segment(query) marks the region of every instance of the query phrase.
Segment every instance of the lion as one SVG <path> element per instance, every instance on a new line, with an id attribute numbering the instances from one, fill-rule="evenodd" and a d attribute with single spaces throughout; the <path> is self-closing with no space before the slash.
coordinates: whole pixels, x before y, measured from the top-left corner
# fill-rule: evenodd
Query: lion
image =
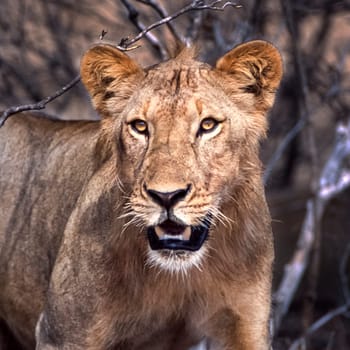
<path id="1" fill-rule="evenodd" d="M 81 78 L 101 119 L 97 121 L 59 121 L 35 112 L 12 116 L 0 131 L 0 185 L 1 201 L 0 224 L 0 349 L 173 350 L 187 350 L 205 338 L 210 349 L 265 350 L 270 347 L 269 326 L 272 265 L 274 257 L 270 219 L 261 178 L 262 168 L 258 155 L 260 141 L 266 136 L 268 111 L 272 106 L 282 74 L 282 64 L 279 51 L 266 41 L 251 41 L 237 46 L 219 59 L 214 67 L 196 60 L 195 50 L 184 48 L 176 57 L 144 69 L 126 54 L 107 44 L 92 46 L 81 60 Z"/>

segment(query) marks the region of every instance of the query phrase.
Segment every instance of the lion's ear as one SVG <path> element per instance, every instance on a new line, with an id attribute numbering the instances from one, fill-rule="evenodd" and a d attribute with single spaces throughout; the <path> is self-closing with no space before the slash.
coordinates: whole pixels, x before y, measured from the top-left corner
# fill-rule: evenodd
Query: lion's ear
<path id="1" fill-rule="evenodd" d="M 216 66 L 217 70 L 228 74 L 224 74 L 227 79 L 226 89 L 238 98 L 243 98 L 249 103 L 255 105 L 251 107 L 259 109 L 264 112 L 272 106 L 275 93 L 279 85 L 282 75 L 282 60 L 279 51 L 271 44 L 264 41 L 257 40 L 245 43 L 238 46 L 233 49 L 217 61 Z"/>
<path id="2" fill-rule="evenodd" d="M 103 116 L 109 116 L 120 112 L 124 107 L 126 102 L 133 93 L 144 74 L 142 68 L 128 56 L 116 48 L 110 45 L 99 45 L 92 48 L 86 52 L 81 61 L 81 78 L 91 97 L 95 108 Z"/>

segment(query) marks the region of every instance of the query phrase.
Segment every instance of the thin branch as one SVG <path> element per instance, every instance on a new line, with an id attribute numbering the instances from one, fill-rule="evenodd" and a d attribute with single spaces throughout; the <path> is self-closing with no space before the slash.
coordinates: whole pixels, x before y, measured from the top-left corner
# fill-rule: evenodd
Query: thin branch
<path id="1" fill-rule="evenodd" d="M 0 118 L 0 127 L 2 127 L 8 118 L 8 117 L 12 115 L 23 111 L 34 110 L 41 110 L 45 108 L 48 103 L 54 100 L 65 93 L 67 91 L 77 84 L 80 80 L 80 76 L 79 75 L 74 78 L 74 79 L 64 86 L 58 90 L 52 95 L 47 97 L 40 101 L 36 103 L 17 106 L 11 107 L 5 110 L 2 114 Z"/>
<path id="2" fill-rule="evenodd" d="M 334 318 L 344 314 L 350 309 L 350 304 L 345 304 L 329 312 L 323 316 L 310 326 L 303 337 L 300 338 L 293 342 L 292 344 L 289 348 L 289 350 L 298 350 L 301 344 L 305 343 L 305 339 L 308 335 L 309 336 L 329 322 L 334 319 Z"/>
<path id="3" fill-rule="evenodd" d="M 161 18 L 165 18 L 169 16 L 166 10 L 161 4 L 154 0 L 136 0 L 141 3 L 142 3 L 151 7 L 158 13 Z M 177 32 L 175 28 L 171 22 L 166 23 L 166 24 L 168 28 L 176 40 L 177 41 L 181 42 L 181 38 Z"/>
<path id="4" fill-rule="evenodd" d="M 147 27 L 139 20 L 139 13 L 135 7 L 127 0 L 120 0 L 122 3 L 126 8 L 129 14 L 129 19 L 141 33 L 144 33 L 145 38 L 149 41 L 154 48 L 159 52 L 162 58 L 163 59 L 167 58 L 167 52 L 164 46 L 154 34 L 147 31 Z M 130 40 L 124 38 L 119 45 L 120 46 L 127 48 L 131 45 L 132 45 L 131 40 L 129 41 Z"/>
<path id="5" fill-rule="evenodd" d="M 336 136 L 335 145 L 332 153 L 334 156 L 327 162 L 325 170 L 329 176 L 320 179 L 320 196 L 326 199 L 329 197 L 329 193 L 331 193 L 337 190 L 336 184 L 338 181 L 338 187 L 341 186 L 342 181 L 346 183 L 348 181 L 346 171 L 345 174 L 343 168 L 337 159 L 341 159 L 345 160 L 348 154 L 350 154 L 350 126 L 339 124 L 336 129 Z"/>
<path id="6" fill-rule="evenodd" d="M 137 36 L 132 39 L 126 39 L 122 40 L 117 47 L 121 50 L 124 51 L 130 46 L 142 38 L 150 31 L 173 20 L 182 15 L 189 12 L 194 11 L 207 10 L 220 11 L 224 11 L 226 7 L 242 8 L 242 6 L 230 1 L 225 2 L 222 6 L 215 6 L 222 2 L 221 0 L 212 1 L 210 4 L 205 4 L 205 2 L 200 0 L 195 0 L 190 4 L 184 7 L 178 11 L 173 14 L 158 21 L 152 24 L 140 32 Z"/>
<path id="7" fill-rule="evenodd" d="M 99 37 L 99 40 L 103 40 L 108 33 L 108 31 L 104 29 L 103 28 Z"/>

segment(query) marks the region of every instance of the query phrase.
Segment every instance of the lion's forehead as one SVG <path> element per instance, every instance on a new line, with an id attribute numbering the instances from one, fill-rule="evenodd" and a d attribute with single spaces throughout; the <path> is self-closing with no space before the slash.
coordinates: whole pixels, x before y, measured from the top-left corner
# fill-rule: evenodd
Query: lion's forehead
<path id="1" fill-rule="evenodd" d="M 218 113 L 222 113 L 225 102 L 231 105 L 229 100 L 215 80 L 215 77 L 210 67 L 205 64 L 197 64 L 193 65 L 172 65 L 161 67 L 157 67 L 149 71 L 137 96 L 137 100 L 133 100 L 128 111 L 131 119 L 136 115 L 142 116 L 149 120 L 162 123 L 181 124 L 184 122 L 190 123 L 203 114 L 214 115 Z M 220 104 L 216 103 L 220 100 Z"/>
<path id="2" fill-rule="evenodd" d="M 160 65 L 148 71 L 144 85 L 149 87 L 154 91 L 158 91 L 163 93 L 163 95 L 168 95 L 175 96 L 181 94 L 191 93 L 196 91 L 204 84 L 210 84 L 210 74 L 211 68 L 207 64 L 192 61 L 191 64 L 175 64 L 172 62 Z"/>

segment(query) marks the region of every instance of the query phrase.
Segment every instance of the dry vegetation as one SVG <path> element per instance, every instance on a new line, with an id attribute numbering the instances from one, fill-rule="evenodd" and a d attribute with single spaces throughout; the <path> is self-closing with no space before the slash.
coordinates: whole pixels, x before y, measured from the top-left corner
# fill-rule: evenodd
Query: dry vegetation
<path id="1" fill-rule="evenodd" d="M 136 43 L 142 46 L 129 52 L 144 66 L 155 63 L 167 55 L 167 44 L 176 36 L 188 42 L 198 42 L 203 60 L 213 63 L 217 57 L 240 42 L 255 38 L 270 40 L 282 51 L 285 64 L 285 74 L 276 104 L 270 116 L 270 138 L 263 146 L 262 157 L 266 167 L 265 179 L 274 220 L 276 246 L 275 299 L 275 349 L 350 349 L 350 219 L 349 214 L 350 196 L 350 94 L 350 3 L 345 1 L 319 0 L 308 1 L 274 0 L 240 0 L 241 8 L 227 7 L 224 12 L 210 10 L 188 12 L 172 21 L 170 28 L 163 25 Z M 120 45 L 123 38 L 132 38 L 143 28 L 191 3 L 191 1 L 158 1 L 62 0 L 58 1 L 36 0 L 2 0 L 0 16 L 0 108 L 32 103 L 43 99 L 76 77 L 81 55 L 91 44 L 99 40 L 102 30 L 108 31 L 103 40 Z M 68 119 L 96 118 L 82 86 L 78 84 L 46 107 L 48 111 Z"/>

